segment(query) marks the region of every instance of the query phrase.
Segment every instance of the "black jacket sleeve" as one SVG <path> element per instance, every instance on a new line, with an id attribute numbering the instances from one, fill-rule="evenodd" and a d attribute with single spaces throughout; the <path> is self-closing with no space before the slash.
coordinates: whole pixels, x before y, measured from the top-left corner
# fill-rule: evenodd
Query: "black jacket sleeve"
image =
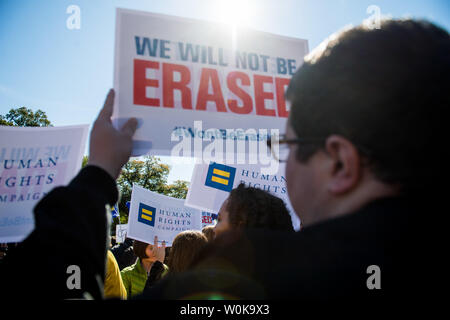
<path id="1" fill-rule="evenodd" d="M 136 257 L 134 254 L 132 244 L 133 246 L 133 239 L 127 238 L 126 238 L 124 242 L 116 245 L 110 249 L 113 254 L 115 257 L 120 269 L 121 270 L 135 263 Z"/>
<path id="2" fill-rule="evenodd" d="M 86 293 L 95 298 L 102 298 L 106 255 L 107 226 L 106 205 L 112 205 L 117 202 L 118 193 L 115 181 L 108 173 L 99 167 L 87 166 L 65 187 L 57 187 L 45 196 L 34 208 L 35 224 L 35 229 L 16 249 L 3 260 L 0 266 L 0 277 L 2 285 L 2 294 L 10 298 L 25 297 L 46 299 L 51 298 L 57 299 L 84 298 Z"/>
<path id="3" fill-rule="evenodd" d="M 164 268 L 163 264 L 159 261 L 155 261 L 152 266 L 144 288 L 144 293 L 149 290 L 152 286 L 160 280 L 165 269 Z"/>

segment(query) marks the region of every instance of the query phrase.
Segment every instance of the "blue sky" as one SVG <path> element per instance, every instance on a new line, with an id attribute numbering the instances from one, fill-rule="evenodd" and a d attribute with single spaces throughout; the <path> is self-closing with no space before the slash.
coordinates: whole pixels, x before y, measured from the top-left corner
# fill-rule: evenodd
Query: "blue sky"
<path id="1" fill-rule="evenodd" d="M 295 1 L 291 0 L 241 0 L 237 1 L 201 0 L 61 0 L 0 0 L 0 114 L 5 114 L 12 108 L 24 106 L 35 110 L 39 108 L 45 111 L 54 125 L 70 125 L 92 123 L 102 105 L 108 89 L 112 87 L 115 25 L 115 8 L 119 7 L 213 21 L 222 21 L 229 19 L 236 7 L 245 14 L 242 18 L 241 24 L 254 29 L 287 36 L 307 39 L 311 50 L 331 33 L 350 24 L 357 25 L 370 15 L 365 11 L 369 5 L 379 6 L 382 14 L 397 17 L 409 16 L 428 19 L 450 30 L 450 1 L 431 1 L 328 0 Z M 78 5 L 81 11 L 81 29 L 69 30 L 66 26 L 67 15 L 66 10 L 69 5 Z M 192 166 L 173 166 L 169 180 L 182 179 L 189 180 Z"/>

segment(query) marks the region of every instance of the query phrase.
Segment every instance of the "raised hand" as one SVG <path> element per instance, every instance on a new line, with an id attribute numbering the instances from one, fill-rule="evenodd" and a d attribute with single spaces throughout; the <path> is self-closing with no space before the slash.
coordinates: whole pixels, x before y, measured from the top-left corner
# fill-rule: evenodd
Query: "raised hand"
<path id="1" fill-rule="evenodd" d="M 111 117 L 113 112 L 113 108 L 115 93 L 112 88 L 108 94 L 103 107 L 94 123 L 90 136 L 89 159 L 88 164 L 98 166 L 106 170 L 115 180 L 119 175 L 122 167 L 128 160 L 131 154 L 132 148 L 132 138 L 137 127 L 137 119 L 131 118 L 124 124 L 120 130 L 115 129 L 111 121 Z"/>
<path id="2" fill-rule="evenodd" d="M 166 246 L 165 241 L 163 241 L 161 246 L 158 245 L 158 238 L 156 235 L 154 238 L 154 243 L 151 250 L 155 259 L 155 261 L 159 261 L 162 263 L 164 263 L 165 254 L 165 250 Z"/>

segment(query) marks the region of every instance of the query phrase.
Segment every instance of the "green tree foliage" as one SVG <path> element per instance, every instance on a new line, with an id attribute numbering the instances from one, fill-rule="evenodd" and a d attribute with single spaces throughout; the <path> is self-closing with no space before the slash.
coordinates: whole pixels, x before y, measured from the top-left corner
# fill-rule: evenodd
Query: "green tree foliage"
<path id="1" fill-rule="evenodd" d="M 127 223 L 128 219 L 128 209 L 126 206 L 126 202 L 131 200 L 131 195 L 133 183 L 135 183 L 146 189 L 169 196 L 177 198 L 185 199 L 188 188 L 188 181 L 177 180 L 172 184 L 168 184 L 167 181 L 170 170 L 169 166 L 161 162 L 160 158 L 147 156 L 142 159 L 135 159 L 128 161 L 122 169 L 120 176 L 117 180 L 117 184 L 121 194 L 119 209 L 121 215 L 121 219 L 120 223 Z"/>
<path id="2" fill-rule="evenodd" d="M 175 183 L 166 186 L 165 194 L 171 197 L 177 198 L 184 199 L 186 198 L 189 182 L 187 181 L 181 180 L 177 180 L 173 182 Z"/>
<path id="3" fill-rule="evenodd" d="M 83 156 L 82 163 L 82 168 L 83 168 L 87 165 L 88 161 L 88 156 L 84 155 L 86 156 Z"/>
<path id="4" fill-rule="evenodd" d="M 25 107 L 21 107 L 16 109 L 12 109 L 4 116 L 0 114 L 0 125 L 10 126 L 29 127 L 43 127 L 52 126 L 51 122 L 49 121 L 45 112 L 39 109 L 35 112 Z"/>

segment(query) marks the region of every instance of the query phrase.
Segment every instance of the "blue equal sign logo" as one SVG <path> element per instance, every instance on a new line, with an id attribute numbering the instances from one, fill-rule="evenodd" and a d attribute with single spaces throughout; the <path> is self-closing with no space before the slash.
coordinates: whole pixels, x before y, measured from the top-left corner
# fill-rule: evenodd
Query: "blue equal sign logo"
<path id="1" fill-rule="evenodd" d="M 236 171 L 236 168 L 216 163 L 213 163 L 209 165 L 206 181 L 205 185 L 210 187 L 229 192 L 233 189 L 233 185 Z"/>
<path id="2" fill-rule="evenodd" d="M 138 221 L 142 223 L 146 224 L 150 226 L 154 226 L 156 210 L 156 208 L 140 203 L 139 206 L 138 217 Z"/>

